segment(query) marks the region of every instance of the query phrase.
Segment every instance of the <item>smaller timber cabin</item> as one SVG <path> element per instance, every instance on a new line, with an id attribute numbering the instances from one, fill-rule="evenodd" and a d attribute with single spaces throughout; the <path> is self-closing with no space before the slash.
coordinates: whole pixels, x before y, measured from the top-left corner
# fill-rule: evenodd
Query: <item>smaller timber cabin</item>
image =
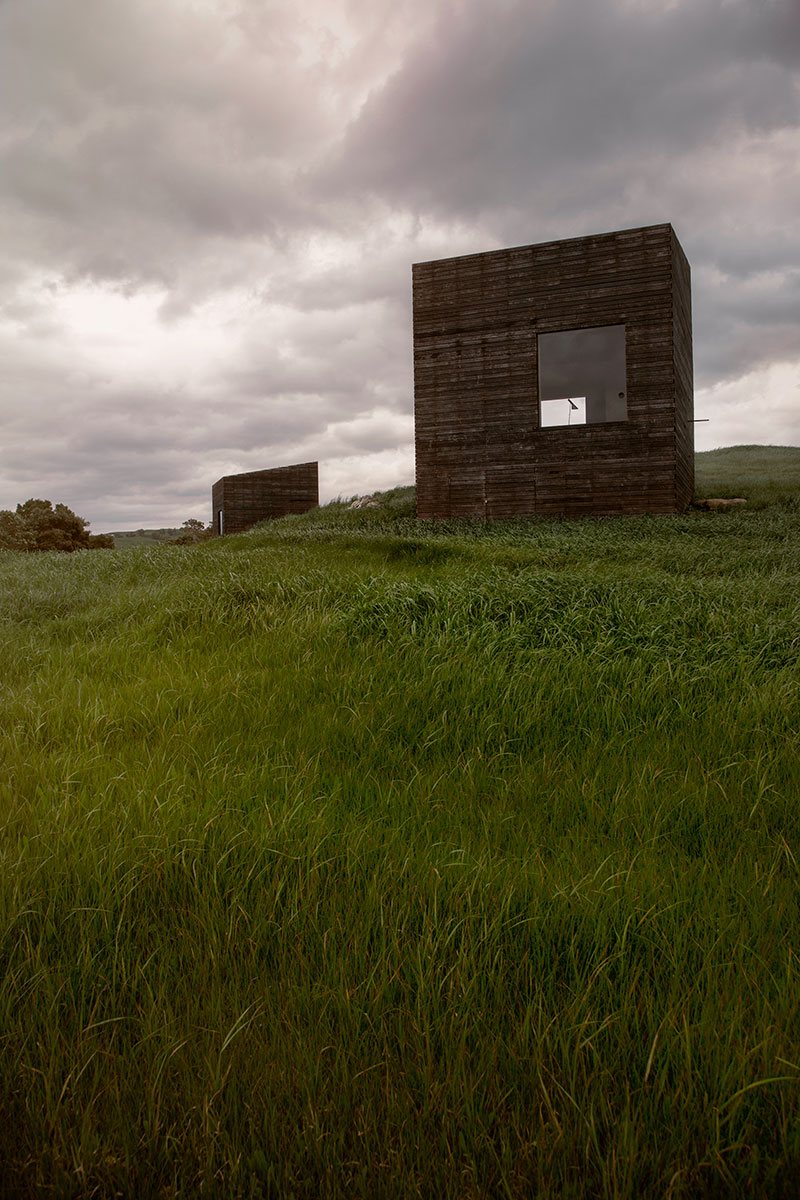
<path id="1" fill-rule="evenodd" d="M 212 487 L 212 525 L 215 536 L 244 532 L 263 520 L 306 511 L 317 506 L 319 502 L 318 481 L 318 463 L 314 461 L 300 464 L 227 476 L 218 480 Z"/>
<path id="2" fill-rule="evenodd" d="M 690 268 L 672 226 L 660 225 L 421 263 L 413 265 L 413 302 L 417 511 L 419 518 L 611 515 L 680 512 L 691 502 L 694 483 L 693 390 Z"/>

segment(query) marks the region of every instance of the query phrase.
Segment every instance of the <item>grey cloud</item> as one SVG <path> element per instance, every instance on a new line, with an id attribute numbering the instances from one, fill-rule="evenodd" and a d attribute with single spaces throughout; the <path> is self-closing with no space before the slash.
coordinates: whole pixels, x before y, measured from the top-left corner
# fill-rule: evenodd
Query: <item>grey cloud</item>
<path id="1" fill-rule="evenodd" d="M 672 220 L 695 268 L 696 362 L 701 383 L 720 371 L 727 378 L 774 357 L 791 358 L 797 351 L 797 295 L 792 273 L 800 257 L 800 89 L 796 67 L 800 11 L 793 0 L 772 0 L 757 6 L 742 0 L 696 0 L 666 7 L 562 0 L 550 6 L 511 5 L 503 20 L 476 0 L 441 22 L 435 37 L 410 57 L 363 110 L 318 175 L 316 187 L 342 195 L 370 194 L 419 214 L 481 219 L 495 230 L 495 238 L 476 250 Z M 767 269 L 775 274 L 760 287 L 741 286 Z"/>
<path id="2" fill-rule="evenodd" d="M 114 6 L 90 0 L 80 5 L 33 0 L 27 6 L 2 9 L 6 51 L 0 51 L 0 71 L 4 79 L 2 171 L 5 186 L 0 218 L 15 234 L 5 245 L 43 263 L 57 262 L 65 277 L 84 274 L 103 279 L 176 283 L 186 257 L 206 255 L 209 238 L 228 242 L 230 253 L 246 238 L 282 239 L 315 218 L 292 184 L 296 170 L 327 128 L 322 89 L 315 90 L 290 56 L 266 55 L 245 44 L 224 50 L 218 20 L 143 2 Z"/>
<path id="3" fill-rule="evenodd" d="M 764 56 L 786 66 L 800 66 L 800 9 L 795 0 L 762 0 L 759 4 L 742 5 L 739 11 L 739 45 L 742 53 L 753 57 Z"/>
<path id="4" fill-rule="evenodd" d="M 443 19 L 436 38 L 405 65 L 367 106 L 349 131 L 338 156 L 321 175 L 321 187 L 368 188 L 385 195 L 467 212 L 510 203 L 525 205 L 531 194 L 557 208 L 566 189 L 558 173 L 565 167 L 587 179 L 592 168 L 634 153 L 685 151 L 736 125 L 760 131 L 797 122 L 800 103 L 791 73 L 765 55 L 758 25 L 747 34 L 745 4 L 725 5 L 719 0 L 700 0 L 661 12 L 609 3 L 588 6 L 580 0 L 564 0 L 544 11 L 536 6 L 513 6 L 506 20 L 497 20 L 494 11 L 474 2 L 461 20 Z"/>

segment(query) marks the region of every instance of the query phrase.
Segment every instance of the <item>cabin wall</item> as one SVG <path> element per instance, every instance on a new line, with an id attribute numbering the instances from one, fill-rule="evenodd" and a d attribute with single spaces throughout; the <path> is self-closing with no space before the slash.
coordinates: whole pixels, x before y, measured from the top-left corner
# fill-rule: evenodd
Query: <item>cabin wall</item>
<path id="1" fill-rule="evenodd" d="M 688 264 L 669 224 L 416 264 L 413 273 L 415 415 L 417 510 L 421 518 L 604 514 L 678 511 L 691 500 L 692 425 L 691 316 Z M 537 337 L 543 333 L 614 325 L 626 327 L 627 420 L 565 427 L 539 428 Z"/>
<path id="2" fill-rule="evenodd" d="M 318 505 L 318 462 L 310 462 L 294 465 L 222 477 L 212 486 L 212 523 L 215 535 L 243 532 L 263 520 L 306 511 Z M 222 513 L 222 528 L 220 528 L 220 513 Z"/>

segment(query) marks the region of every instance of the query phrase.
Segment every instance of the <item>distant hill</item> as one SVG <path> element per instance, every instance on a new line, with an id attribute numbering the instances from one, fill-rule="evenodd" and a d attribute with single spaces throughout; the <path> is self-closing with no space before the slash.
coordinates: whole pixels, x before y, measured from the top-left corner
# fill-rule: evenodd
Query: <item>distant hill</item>
<path id="1" fill-rule="evenodd" d="M 124 549 L 165 543 L 173 540 L 186 531 L 180 528 L 163 528 L 159 529 L 140 529 L 133 531 L 112 532 L 111 535 L 114 539 L 116 549 Z"/>
<path id="2" fill-rule="evenodd" d="M 697 453 L 695 458 L 696 472 L 695 491 L 697 498 L 742 496 L 747 499 L 751 507 L 758 507 L 797 496 L 800 491 L 800 447 L 760 445 L 741 445 Z"/>

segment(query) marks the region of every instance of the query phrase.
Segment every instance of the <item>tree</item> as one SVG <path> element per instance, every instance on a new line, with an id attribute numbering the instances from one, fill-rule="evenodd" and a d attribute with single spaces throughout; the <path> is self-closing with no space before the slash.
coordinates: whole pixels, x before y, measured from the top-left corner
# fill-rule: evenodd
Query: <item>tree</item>
<path id="1" fill-rule="evenodd" d="M 202 521 L 194 518 L 190 518 L 183 522 L 182 527 L 183 533 L 176 539 L 174 539 L 173 544 L 178 545 L 188 545 L 207 540 L 212 536 L 212 525 L 204 526 Z"/>
<path id="2" fill-rule="evenodd" d="M 0 512 L 0 548 L 13 550 L 38 551 L 56 550 L 70 552 L 80 549 L 113 547 L 113 540 L 104 535 L 93 537 L 89 534 L 86 521 L 78 516 L 64 504 L 53 505 L 49 500 L 31 498 L 18 506 L 15 513 L 8 511 Z"/>
<path id="3" fill-rule="evenodd" d="M 34 549 L 31 540 L 24 524 L 17 515 L 9 510 L 1 510 L 0 515 L 0 549 L 24 551 Z"/>
<path id="4" fill-rule="evenodd" d="M 54 507 L 49 500 L 31 499 L 22 504 L 18 504 L 16 513 L 29 533 L 35 550 L 57 550 L 70 552 L 80 548 L 88 548 L 89 535 L 86 529 L 86 522 L 63 504 L 58 504 Z"/>

